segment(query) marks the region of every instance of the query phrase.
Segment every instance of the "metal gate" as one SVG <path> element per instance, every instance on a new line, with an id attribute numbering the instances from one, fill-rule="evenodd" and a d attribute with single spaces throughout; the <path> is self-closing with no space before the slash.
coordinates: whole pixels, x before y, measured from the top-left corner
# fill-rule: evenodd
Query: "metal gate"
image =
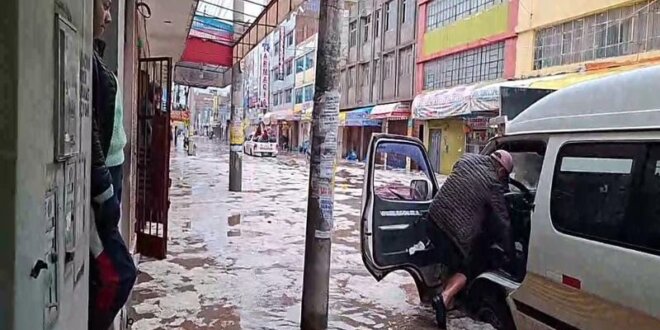
<path id="1" fill-rule="evenodd" d="M 167 251 L 169 195 L 170 180 L 169 175 L 170 142 L 171 136 L 170 120 L 172 79 L 172 71 L 171 58 L 148 58 L 139 60 L 138 93 L 137 149 L 136 206 L 136 216 L 137 252 L 145 256 L 164 259 Z"/>
<path id="2" fill-rule="evenodd" d="M 442 130 L 430 130 L 430 139 L 431 141 L 429 151 L 429 159 L 434 171 L 437 173 L 440 173 L 441 167 L 441 160 Z"/>

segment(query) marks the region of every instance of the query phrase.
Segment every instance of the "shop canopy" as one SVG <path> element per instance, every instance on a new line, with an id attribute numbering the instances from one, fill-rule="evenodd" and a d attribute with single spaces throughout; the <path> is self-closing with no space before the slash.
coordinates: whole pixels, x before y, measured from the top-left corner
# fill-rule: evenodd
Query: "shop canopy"
<path id="1" fill-rule="evenodd" d="M 289 121 L 299 120 L 300 116 L 295 114 L 291 108 L 286 110 L 280 110 L 266 113 L 263 117 L 263 123 L 269 125 L 274 124 L 278 121 L 284 120 Z"/>
<path id="2" fill-rule="evenodd" d="M 369 117 L 370 119 L 389 120 L 406 120 L 410 118 L 411 112 L 409 103 L 396 102 L 396 103 L 385 104 L 383 105 L 378 105 L 374 107 Z"/>
<path id="3" fill-rule="evenodd" d="M 572 73 L 565 73 L 549 76 L 507 81 L 487 82 L 473 85 L 459 86 L 451 88 L 426 92 L 415 97 L 412 107 L 412 118 L 423 120 L 440 119 L 459 116 L 480 115 L 478 113 L 498 111 L 500 107 L 501 93 L 501 87 L 517 87 L 541 89 L 560 89 L 580 83 L 634 69 L 659 64 L 653 61 L 631 65 L 603 68 L 596 70 Z"/>
<path id="4" fill-rule="evenodd" d="M 369 118 L 371 113 L 374 108 L 372 107 L 366 107 L 346 112 L 346 118 L 343 126 L 351 127 L 360 126 L 381 126 L 381 120 L 374 120 Z"/>
<path id="5" fill-rule="evenodd" d="M 413 118 L 422 120 L 437 119 L 441 119 L 458 116 L 468 115 L 476 111 L 487 111 L 492 110 L 493 103 L 472 99 L 473 92 L 478 88 L 488 83 L 481 83 L 481 84 L 457 86 L 452 88 L 437 90 L 426 92 L 415 97 L 412 106 L 412 114 Z"/>

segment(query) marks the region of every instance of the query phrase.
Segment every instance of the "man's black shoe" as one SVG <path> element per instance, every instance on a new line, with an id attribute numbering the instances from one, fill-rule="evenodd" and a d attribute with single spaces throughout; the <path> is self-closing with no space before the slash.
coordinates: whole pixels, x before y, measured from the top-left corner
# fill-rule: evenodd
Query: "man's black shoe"
<path id="1" fill-rule="evenodd" d="M 433 297 L 432 304 L 435 311 L 436 322 L 437 322 L 439 329 L 447 329 L 446 318 L 447 311 L 442 298 L 440 295 Z"/>

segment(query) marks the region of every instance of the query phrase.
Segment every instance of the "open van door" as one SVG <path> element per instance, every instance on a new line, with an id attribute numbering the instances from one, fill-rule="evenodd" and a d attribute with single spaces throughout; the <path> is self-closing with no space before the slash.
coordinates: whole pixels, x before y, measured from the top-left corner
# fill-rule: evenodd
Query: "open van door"
<path id="1" fill-rule="evenodd" d="M 366 162 L 360 223 L 361 243 L 363 262 L 371 274 L 379 281 L 389 273 L 396 270 L 405 270 L 413 276 L 421 293 L 420 283 L 429 288 L 435 286 L 437 272 L 432 276 L 426 276 L 424 269 L 437 264 L 439 259 L 427 235 L 427 215 L 431 202 L 439 187 L 423 144 L 417 138 L 383 134 L 374 134 L 369 146 Z"/>

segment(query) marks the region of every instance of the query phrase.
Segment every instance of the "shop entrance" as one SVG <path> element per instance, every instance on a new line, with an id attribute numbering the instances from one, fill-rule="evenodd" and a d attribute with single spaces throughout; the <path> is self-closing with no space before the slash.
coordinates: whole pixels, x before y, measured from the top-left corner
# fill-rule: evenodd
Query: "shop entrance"
<path id="1" fill-rule="evenodd" d="M 441 165 L 441 158 L 442 136 L 442 129 L 430 129 L 429 132 L 430 137 L 429 158 L 433 169 L 436 173 L 440 173 Z"/>

